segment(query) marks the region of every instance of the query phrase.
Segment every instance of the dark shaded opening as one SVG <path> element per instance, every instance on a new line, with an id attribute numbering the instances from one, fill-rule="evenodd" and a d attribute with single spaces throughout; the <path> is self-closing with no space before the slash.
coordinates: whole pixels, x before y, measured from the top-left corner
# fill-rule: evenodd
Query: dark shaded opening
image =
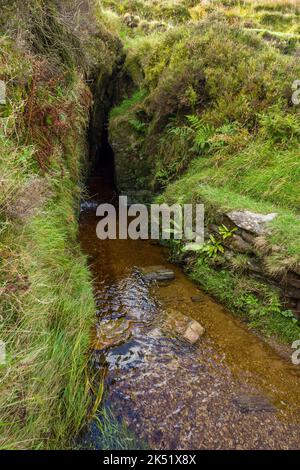
<path id="1" fill-rule="evenodd" d="M 101 176 L 106 178 L 108 183 L 115 189 L 114 166 L 114 153 L 112 148 L 109 142 L 108 127 L 108 122 L 107 119 L 104 123 L 101 135 L 98 136 L 100 142 L 96 149 L 96 153 L 94 163 L 92 169 L 92 176 Z"/>

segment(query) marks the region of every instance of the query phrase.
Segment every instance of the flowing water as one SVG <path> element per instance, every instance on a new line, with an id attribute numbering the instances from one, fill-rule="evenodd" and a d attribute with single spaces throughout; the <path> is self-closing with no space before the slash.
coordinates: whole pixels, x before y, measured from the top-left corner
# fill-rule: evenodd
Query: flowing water
<path id="1" fill-rule="evenodd" d="M 98 310 L 93 337 L 93 346 L 96 365 L 105 378 L 105 404 L 153 449 L 300 449 L 300 369 L 281 357 L 268 345 L 247 329 L 243 323 L 236 319 L 219 304 L 205 294 L 176 267 L 168 262 L 168 254 L 165 249 L 150 241 L 116 240 L 100 241 L 96 235 L 96 206 L 103 202 L 116 202 L 116 196 L 110 176 L 103 172 L 89 181 L 90 197 L 82 203 L 80 233 L 82 248 L 89 258 L 95 282 L 95 292 Z M 205 333 L 194 346 L 165 326 L 170 320 L 176 323 L 176 314 L 183 314 L 199 322 L 205 329 Z M 175 272 L 175 279 L 167 282 L 156 283 L 146 280 L 141 274 L 141 268 L 163 265 Z"/>

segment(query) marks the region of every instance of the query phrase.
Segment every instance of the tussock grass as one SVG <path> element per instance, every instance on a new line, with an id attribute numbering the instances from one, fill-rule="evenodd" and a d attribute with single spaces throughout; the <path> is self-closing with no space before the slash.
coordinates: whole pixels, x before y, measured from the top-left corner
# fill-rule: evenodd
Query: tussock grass
<path id="1" fill-rule="evenodd" d="M 16 248 L 9 244 L 9 238 L 4 241 L 16 256 L 14 249 L 18 249 L 17 277 L 20 285 L 20 278 L 24 279 L 23 292 L 18 292 L 18 284 L 13 296 L 6 293 L 6 305 L 2 305 L 5 320 L 1 327 L 1 337 L 7 345 L 8 360 L 6 365 L 2 367 L 1 394 L 0 402 L 1 412 L 1 420 L 11 424 L 5 426 L 1 434 L 0 444 L 1 448 L 55 448 L 69 445 L 71 437 L 80 430 L 86 420 L 90 403 L 87 384 L 85 378 L 89 346 L 89 332 L 94 312 L 94 302 L 90 279 L 85 259 L 79 255 L 80 251 L 77 240 L 77 224 L 74 215 L 74 194 L 62 183 L 62 194 L 44 208 L 43 214 L 35 217 L 15 240 Z M 10 237 L 15 233 L 10 231 Z"/>
<path id="2" fill-rule="evenodd" d="M 70 2 L 42 1 L 30 0 L 30 2 L 8 2 L 4 5 L 0 25 L 0 79 L 7 83 L 7 104 L 0 106 L 0 339 L 6 343 L 7 363 L 0 366 L 0 449 L 53 449 L 70 448 L 74 438 L 86 423 L 93 409 L 90 383 L 87 376 L 90 331 L 95 311 L 91 280 L 86 258 L 81 254 L 78 238 L 78 212 L 80 196 L 80 183 L 87 169 L 86 129 L 88 125 L 91 94 L 84 79 L 86 73 L 100 66 L 103 72 L 110 73 L 119 44 L 103 26 L 97 24 L 89 2 L 75 0 Z"/>

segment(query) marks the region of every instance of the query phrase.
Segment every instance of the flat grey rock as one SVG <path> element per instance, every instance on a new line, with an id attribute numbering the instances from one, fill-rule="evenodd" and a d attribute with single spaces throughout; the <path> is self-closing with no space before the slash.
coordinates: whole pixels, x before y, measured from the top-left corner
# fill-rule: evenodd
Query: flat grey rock
<path id="1" fill-rule="evenodd" d="M 272 221 L 279 214 L 275 213 L 271 213 L 266 215 L 252 212 L 246 210 L 244 211 L 233 211 L 225 214 L 238 228 L 248 231 L 257 235 L 264 235 L 267 231 L 266 224 Z"/>

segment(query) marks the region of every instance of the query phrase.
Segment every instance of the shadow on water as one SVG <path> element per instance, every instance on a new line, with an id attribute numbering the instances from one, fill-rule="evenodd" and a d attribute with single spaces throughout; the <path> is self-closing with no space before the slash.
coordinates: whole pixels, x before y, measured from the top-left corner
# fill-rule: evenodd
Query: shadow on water
<path id="1" fill-rule="evenodd" d="M 132 240 L 99 240 L 96 235 L 96 206 L 102 202 L 117 203 L 117 193 L 114 183 L 113 155 L 106 132 L 102 142 L 102 150 L 93 174 L 88 183 L 90 197 L 82 203 L 80 223 L 80 236 L 82 248 L 89 258 L 92 273 L 95 279 L 95 294 L 97 306 L 97 316 L 92 340 L 95 364 L 101 374 L 105 374 L 105 393 L 104 406 L 113 410 L 114 415 L 154 449 L 273 449 L 300 448 L 299 419 L 300 401 L 299 392 L 300 378 L 299 369 L 283 359 L 272 349 L 252 333 L 220 305 L 204 293 L 175 266 L 168 263 L 168 255 L 165 249 L 150 241 Z M 165 329 L 166 311 L 171 311 L 175 321 L 179 312 L 199 322 L 204 326 L 207 333 L 193 346 L 179 336 Z M 145 280 L 141 274 L 140 268 L 162 265 L 175 272 L 175 279 L 169 282 L 155 283 Z"/>

